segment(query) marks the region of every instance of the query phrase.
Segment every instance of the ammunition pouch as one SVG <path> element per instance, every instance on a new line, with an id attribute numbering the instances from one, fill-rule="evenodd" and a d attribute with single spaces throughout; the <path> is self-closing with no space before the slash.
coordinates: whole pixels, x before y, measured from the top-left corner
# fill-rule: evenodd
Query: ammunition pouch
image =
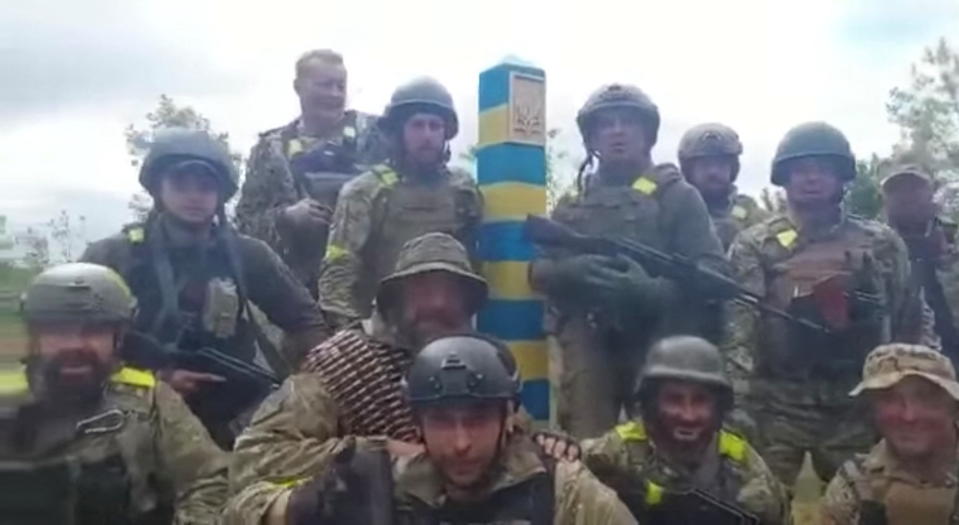
<path id="1" fill-rule="evenodd" d="M 303 192 L 319 202 L 330 205 L 334 204 L 342 185 L 357 175 L 353 157 L 344 147 L 329 144 L 296 154 L 290 160 L 289 165 L 295 181 L 301 188 Z"/>
<path id="2" fill-rule="evenodd" d="M 97 463 L 83 465 L 76 483 L 78 496 L 76 508 L 77 524 L 120 525 L 131 523 L 129 519 L 130 503 L 129 499 L 131 486 L 123 460 L 118 454 Z"/>
<path id="3" fill-rule="evenodd" d="M 554 475 L 551 470 L 536 475 L 522 483 L 495 493 L 487 500 L 465 504 L 456 504 L 449 502 L 441 508 L 436 509 L 417 502 L 412 509 L 399 511 L 397 518 L 397 525 L 440 525 L 466 523 L 479 525 L 483 524 L 550 525 L 554 523 L 555 503 Z"/>

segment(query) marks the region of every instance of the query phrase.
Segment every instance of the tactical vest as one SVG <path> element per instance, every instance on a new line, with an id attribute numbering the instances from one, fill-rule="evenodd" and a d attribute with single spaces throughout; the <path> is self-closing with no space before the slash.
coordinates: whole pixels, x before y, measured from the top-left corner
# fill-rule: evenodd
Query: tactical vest
<path id="1" fill-rule="evenodd" d="M 547 472 L 541 472 L 518 484 L 496 492 L 484 501 L 471 503 L 467 505 L 459 505 L 449 502 L 441 508 L 432 508 L 421 502 L 414 500 L 411 506 L 397 509 L 394 515 L 396 525 L 550 525 L 554 524 L 555 502 L 555 461 L 550 458 L 542 458 Z"/>
<path id="2" fill-rule="evenodd" d="M 672 492 L 680 490 L 700 489 L 734 506 L 744 479 L 738 473 L 746 468 L 748 444 L 744 439 L 728 431 L 720 430 L 718 437 L 718 451 L 721 463 L 718 477 L 712 485 L 707 487 L 676 487 L 664 486 L 663 480 L 655 480 L 645 476 L 638 485 L 634 479 L 617 483 L 610 483 L 611 488 L 617 491 L 621 499 L 642 524 L 647 522 L 643 518 L 655 513 L 658 506 L 664 503 L 666 497 Z M 641 446 L 648 447 L 648 435 L 643 422 L 632 421 L 615 427 L 615 431 L 627 447 Z M 644 472 L 647 467 L 645 459 L 629 453 L 630 472 Z"/>
<path id="3" fill-rule="evenodd" d="M 829 309 L 817 300 L 815 289 L 828 279 L 835 279 L 846 297 L 846 305 L 841 315 L 849 318 L 847 328 L 826 334 L 777 318 L 769 317 L 761 324 L 758 347 L 767 349 L 759 355 L 758 365 L 760 370 L 774 377 L 788 377 L 801 379 L 815 375 L 834 378 L 858 378 L 865 355 L 877 345 L 891 340 L 891 318 L 888 304 L 874 311 L 856 304 L 856 294 L 864 292 L 888 302 L 887 282 L 883 277 L 882 261 L 877 261 L 874 249 L 876 242 L 875 233 L 858 224 L 856 219 L 848 218 L 846 223 L 840 224 L 836 233 L 817 241 L 802 240 L 796 230 L 785 221 L 761 246 L 761 256 L 766 288 L 766 301 L 771 305 L 824 326 L 831 326 L 825 313 Z"/>
<path id="4" fill-rule="evenodd" d="M 158 485 L 156 475 L 159 460 L 156 456 L 149 402 L 155 380 L 148 372 L 125 367 L 112 377 L 106 401 L 93 416 L 54 427 L 60 429 L 49 432 L 30 423 L 32 417 L 43 417 L 34 411 L 36 407 L 25 407 L 19 416 L 19 435 L 12 436 L 12 450 L 22 450 L 22 460 L 0 459 L 0 515 L 16 524 L 117 525 L 139 525 L 168 524 L 172 521 L 175 493 Z M 35 460 L 46 455 L 49 459 Z"/>
<path id="5" fill-rule="evenodd" d="M 837 473 L 852 487 L 859 509 L 859 525 L 959 525 L 959 492 L 954 485 L 950 487 L 919 487 L 899 481 L 869 475 L 863 467 L 867 456 L 859 454 L 844 464 Z"/>
<path id="6" fill-rule="evenodd" d="M 445 175 L 440 180 L 428 185 L 405 181 L 387 165 L 377 165 L 373 170 L 382 187 L 374 199 L 371 233 L 361 256 L 365 264 L 364 282 L 358 284 L 359 290 L 357 304 L 363 316 L 367 316 L 377 286 L 381 279 L 393 272 L 398 254 L 405 243 L 426 233 L 441 232 L 453 236 L 471 252 L 476 239 L 470 238 L 472 228 L 479 222 L 481 212 L 475 188 L 455 186 L 450 179 L 453 175 Z"/>
<path id="7" fill-rule="evenodd" d="M 338 409 L 342 434 L 363 436 L 384 435 L 398 440 L 414 442 L 420 440 L 419 432 L 413 420 L 412 413 L 401 387 L 401 381 L 412 362 L 412 357 L 404 351 L 373 340 L 367 336 L 358 328 L 341 331 L 307 355 L 301 367 L 302 371 L 315 373 L 320 375 L 326 388 L 335 401 Z"/>

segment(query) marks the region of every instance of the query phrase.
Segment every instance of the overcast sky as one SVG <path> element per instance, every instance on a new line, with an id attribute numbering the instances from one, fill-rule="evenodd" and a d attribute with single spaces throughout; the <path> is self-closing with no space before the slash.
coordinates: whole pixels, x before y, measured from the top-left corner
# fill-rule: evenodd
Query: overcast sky
<path id="1" fill-rule="evenodd" d="M 786 129 L 806 120 L 826 119 L 846 132 L 857 154 L 887 153 L 898 131 L 886 121 L 884 106 L 890 88 L 908 83 L 909 64 L 940 36 L 959 35 L 959 2 L 952 0 L 759 0 L 565 1 L 367 0 L 242 2 L 230 1 L 37 0 L 4 3 L 0 12 L 0 210 L 17 227 L 45 221 L 64 209 L 87 218 L 87 240 L 110 234 L 131 217 L 125 205 L 138 184 L 122 139 L 125 126 L 141 122 L 162 92 L 208 116 L 217 130 L 229 131 L 234 149 L 247 153 L 260 131 L 281 125 L 296 117 L 298 106 L 291 87 L 294 60 L 306 49 L 329 47 L 344 53 L 350 75 L 351 106 L 379 113 L 395 86 L 414 76 L 428 73 L 446 84 L 454 94 L 463 124 L 453 150 L 460 151 L 476 140 L 477 74 L 509 54 L 542 66 L 547 72 L 548 126 L 563 128 L 562 145 L 580 155 L 572 116 L 592 89 L 610 81 L 633 82 L 649 93 L 663 113 L 663 128 L 653 158 L 672 162 L 679 137 L 686 128 L 704 121 L 723 121 L 738 130 L 745 145 L 741 187 L 754 195 L 767 183 L 769 158 Z"/>

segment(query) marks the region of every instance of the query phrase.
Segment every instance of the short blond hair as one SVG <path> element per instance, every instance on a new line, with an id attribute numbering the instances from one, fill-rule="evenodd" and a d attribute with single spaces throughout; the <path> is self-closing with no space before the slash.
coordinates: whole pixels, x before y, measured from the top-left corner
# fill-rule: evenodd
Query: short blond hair
<path id="1" fill-rule="evenodd" d="M 318 60 L 331 65 L 343 66 L 344 62 L 341 54 L 330 49 L 318 49 L 308 51 L 301 55 L 295 63 L 295 70 L 296 78 L 300 78 L 309 62 L 313 60 Z"/>

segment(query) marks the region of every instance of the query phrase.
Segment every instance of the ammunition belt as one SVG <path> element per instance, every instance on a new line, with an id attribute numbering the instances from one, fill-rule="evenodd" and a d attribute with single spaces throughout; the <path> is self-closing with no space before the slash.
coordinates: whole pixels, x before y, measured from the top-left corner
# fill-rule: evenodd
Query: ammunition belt
<path id="1" fill-rule="evenodd" d="M 342 429 L 345 434 L 362 436 L 383 435 L 402 441 L 419 441 L 420 437 L 413 420 L 412 412 L 403 394 L 401 382 L 412 361 L 408 354 L 396 348 L 372 340 L 357 329 L 347 329 L 340 332 L 308 354 L 301 370 L 319 374 L 338 407 Z"/>

